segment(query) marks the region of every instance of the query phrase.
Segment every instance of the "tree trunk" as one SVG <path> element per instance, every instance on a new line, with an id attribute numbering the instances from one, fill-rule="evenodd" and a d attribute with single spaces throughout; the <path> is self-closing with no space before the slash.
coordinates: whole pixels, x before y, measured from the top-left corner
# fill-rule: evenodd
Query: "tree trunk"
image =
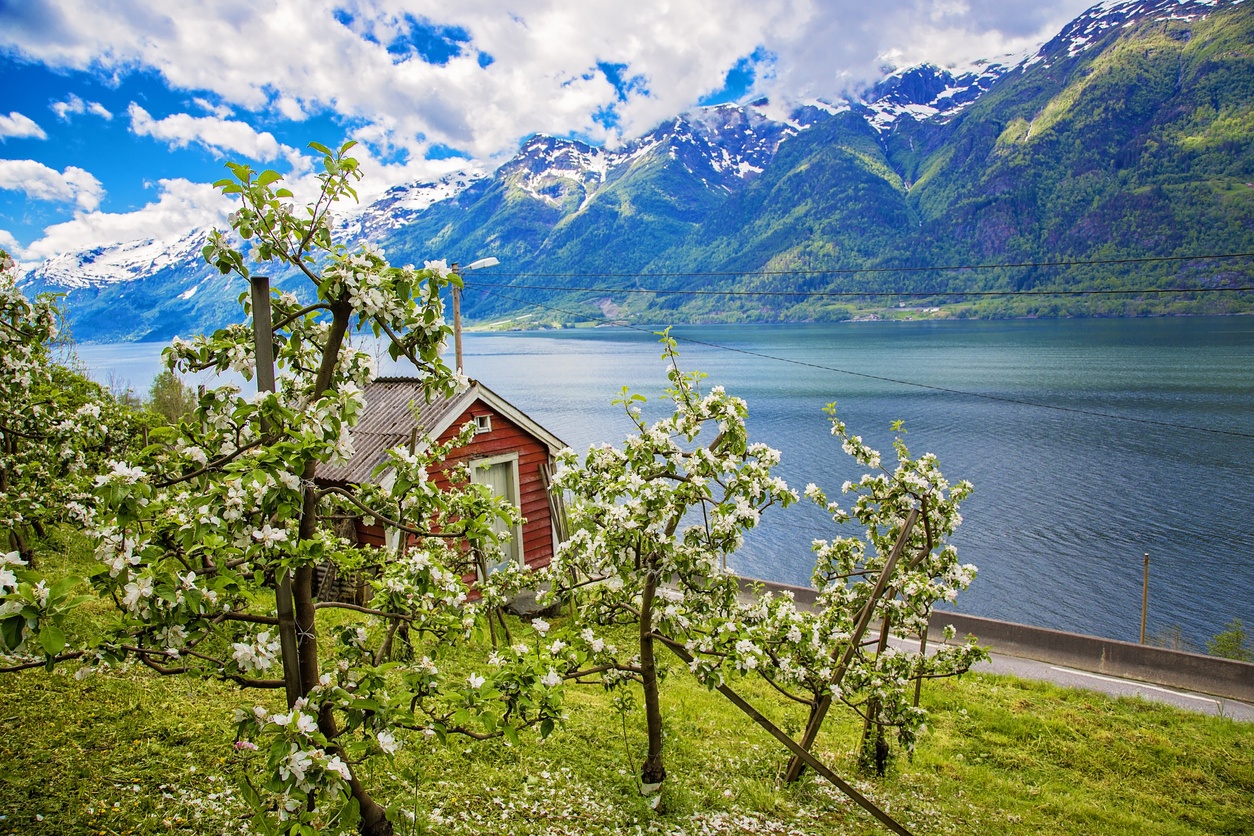
<path id="1" fill-rule="evenodd" d="M 652 624 L 652 609 L 657 587 L 657 576 L 651 562 L 646 571 L 639 622 L 641 674 L 645 705 L 648 737 L 648 752 L 642 767 L 641 780 L 646 785 L 658 785 L 664 780 L 662 722 Z"/>
<path id="2" fill-rule="evenodd" d="M 34 569 L 35 567 L 33 548 L 27 539 L 22 536 L 21 530 L 20 526 L 13 526 L 10 531 L 10 539 L 14 550 L 18 552 L 20 559 L 26 563 L 27 568 Z"/>
<path id="3" fill-rule="evenodd" d="M 859 763 L 863 771 L 869 773 L 873 770 L 880 777 L 884 777 L 891 750 L 886 738 L 883 725 L 879 718 L 882 706 L 879 697 L 872 697 L 868 702 L 868 708 L 859 749 L 860 754 Z M 887 648 L 892 621 L 891 611 L 884 617 L 877 646 L 877 657 L 882 656 Z"/>
<path id="4" fill-rule="evenodd" d="M 320 673 L 317 649 L 316 612 L 313 597 L 313 566 L 303 566 L 294 571 L 292 585 L 299 645 L 301 693 L 306 696 L 317 685 Z M 335 301 L 331 305 L 333 317 L 313 393 L 315 400 L 329 389 L 352 314 L 351 306 L 346 297 Z M 364 836 L 393 836 L 394 828 L 387 818 L 386 809 L 375 801 L 359 780 L 350 763 L 350 791 L 359 804 L 361 816 L 360 829 Z M 313 485 L 316 463 L 311 461 L 306 464 L 301 476 L 305 486 L 298 537 L 302 541 L 315 538 L 318 526 L 317 493 Z M 331 705 L 324 705 L 318 716 L 319 729 L 330 742 L 337 739 L 339 731 Z"/>

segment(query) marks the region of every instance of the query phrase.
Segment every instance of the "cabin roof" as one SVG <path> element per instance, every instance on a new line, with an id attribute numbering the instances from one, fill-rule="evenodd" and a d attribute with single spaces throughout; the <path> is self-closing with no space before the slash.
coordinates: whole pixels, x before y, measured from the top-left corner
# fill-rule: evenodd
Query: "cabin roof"
<path id="1" fill-rule="evenodd" d="M 409 377 L 380 377 L 368 384 L 364 391 L 367 406 L 352 433 L 355 454 L 347 464 L 335 466 L 319 463 L 316 474 L 318 481 L 351 484 L 370 483 L 374 468 L 386 458 L 387 450 L 410 443 L 414 430 L 437 440 L 475 402 L 482 402 L 496 413 L 508 419 L 545 445 L 552 456 L 566 446 L 565 442 L 480 382 L 471 380 L 451 396 L 434 398 L 430 403 L 425 401 L 420 379 Z"/>

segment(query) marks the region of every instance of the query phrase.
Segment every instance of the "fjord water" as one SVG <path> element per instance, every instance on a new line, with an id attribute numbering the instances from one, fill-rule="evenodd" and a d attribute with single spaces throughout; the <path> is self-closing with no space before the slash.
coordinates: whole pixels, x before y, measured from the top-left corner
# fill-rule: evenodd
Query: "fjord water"
<path id="1" fill-rule="evenodd" d="M 844 323 L 819 325 L 748 325 L 675 328 L 684 369 L 698 369 L 748 402 L 750 437 L 780 448 L 784 457 L 778 473 L 798 490 L 813 481 L 834 495 L 860 472 L 839 449 L 821 408 L 836 401 L 839 417 L 893 463 L 891 421 L 901 418 L 913 453 L 935 452 L 947 477 L 975 483 L 955 542 L 963 561 L 978 564 L 980 575 L 956 605 L 963 612 L 1134 641 L 1139 631 L 1143 553 L 1151 554 L 1149 632 L 1158 634 L 1176 627 L 1198 647 L 1236 617 L 1254 623 L 1254 317 L 1099 320 Z M 610 404 L 624 385 L 649 397 L 645 418 L 661 416 L 665 371 L 656 337 L 644 331 L 602 328 L 465 336 L 465 369 L 581 452 L 591 443 L 620 441 L 632 429 L 621 409 Z M 806 585 L 812 568 L 811 541 L 838 533 L 820 510 L 804 501 L 789 509 L 770 508 L 729 566 L 744 575 Z M 100 380 L 111 370 L 141 386 L 155 373 L 159 346 L 147 346 L 153 364 L 145 369 L 135 346 L 83 346 L 79 352 Z"/>

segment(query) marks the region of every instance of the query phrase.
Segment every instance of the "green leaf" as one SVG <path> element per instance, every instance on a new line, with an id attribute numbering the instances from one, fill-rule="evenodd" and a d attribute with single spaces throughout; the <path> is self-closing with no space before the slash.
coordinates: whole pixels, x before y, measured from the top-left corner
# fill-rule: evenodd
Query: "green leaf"
<path id="1" fill-rule="evenodd" d="M 62 630 L 54 625 L 50 624 L 41 625 L 39 636 L 42 647 L 49 656 L 54 656 L 62 651 L 66 644 L 66 638 Z"/>
<path id="2" fill-rule="evenodd" d="M 64 597 L 69 591 L 84 582 L 81 578 L 71 577 L 64 578 L 53 585 L 49 592 L 49 599 L 54 601 Z"/>
<path id="3" fill-rule="evenodd" d="M 258 176 L 255 182 L 257 186 L 267 186 L 282 179 L 282 176 L 276 171 L 267 169 Z"/>
<path id="4" fill-rule="evenodd" d="M 15 650 L 21 643 L 25 619 L 19 615 L 8 618 L 0 623 L 0 635 L 2 635 L 5 645 L 8 650 Z"/>

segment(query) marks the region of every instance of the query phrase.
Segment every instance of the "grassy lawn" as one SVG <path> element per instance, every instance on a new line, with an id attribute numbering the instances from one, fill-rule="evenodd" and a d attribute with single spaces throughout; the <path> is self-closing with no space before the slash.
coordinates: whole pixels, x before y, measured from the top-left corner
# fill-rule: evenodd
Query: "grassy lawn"
<path id="1" fill-rule="evenodd" d="M 854 783 L 917 834 L 1254 834 L 1254 725 L 1034 682 L 972 673 L 959 681 L 929 683 L 922 692 L 933 717 L 913 759 L 899 758 L 886 778 Z M 888 832 L 830 785 L 808 776 L 795 787 L 778 785 L 787 753 L 722 697 L 699 686 L 676 659 L 665 659 L 672 672 L 663 685 L 668 775 L 660 812 L 642 802 L 634 780 L 645 751 L 642 709 L 623 722 L 599 688 L 570 689 L 567 723 L 543 743 L 525 735 L 523 747 L 455 740 L 444 746 L 419 734 L 403 738 L 404 745 L 390 765 L 380 760 L 362 780 L 392 807 L 399 833 L 879 834 Z M 212 681 L 160 677 L 138 668 L 75 679 L 71 666 L 51 673 L 39 669 L 0 677 L 0 834 L 135 834 L 247 832 L 247 813 L 233 791 L 248 754 L 235 753 L 229 719 L 234 708 L 264 703 L 278 709 L 282 694 L 250 692 Z M 847 779 L 856 777 L 852 753 L 860 728 L 851 714 L 834 711 L 819 745 L 821 757 Z M 748 679 L 733 686 L 783 728 L 796 732 L 805 718 L 763 684 Z"/>
<path id="2" fill-rule="evenodd" d="M 900 759 L 888 779 L 857 783 L 916 833 L 1116 834 L 1254 834 L 1254 726 L 1145 703 L 994 676 L 969 675 L 960 682 L 932 684 L 924 693 L 934 718 L 913 760 Z M 464 833 L 793 833 L 856 834 L 885 832 L 826 783 L 809 778 L 793 789 L 776 784 L 786 759 L 779 746 L 723 699 L 676 670 L 665 685 L 669 777 L 660 814 L 649 810 L 638 798 L 634 775 L 644 751 L 642 718 L 628 717 L 627 732 L 600 690 L 573 692 L 566 727 L 541 744 L 512 748 L 499 742 L 439 744 L 420 736 L 410 737 L 390 768 L 366 775 L 366 782 L 397 807 L 400 833 Z M 241 832 L 244 810 L 232 797 L 233 776 L 242 766 L 227 723 L 232 707 L 257 703 L 257 695 L 212 682 L 158 677 L 137 669 L 75 680 L 69 673 L 33 671 L 5 677 L 0 761 L 0 834 L 129 834 Z M 821 747 L 826 760 L 846 777 L 854 775 L 851 753 L 859 727 L 836 714 Z M 802 718 L 750 682 L 740 689 L 785 725 L 798 725 Z"/>

